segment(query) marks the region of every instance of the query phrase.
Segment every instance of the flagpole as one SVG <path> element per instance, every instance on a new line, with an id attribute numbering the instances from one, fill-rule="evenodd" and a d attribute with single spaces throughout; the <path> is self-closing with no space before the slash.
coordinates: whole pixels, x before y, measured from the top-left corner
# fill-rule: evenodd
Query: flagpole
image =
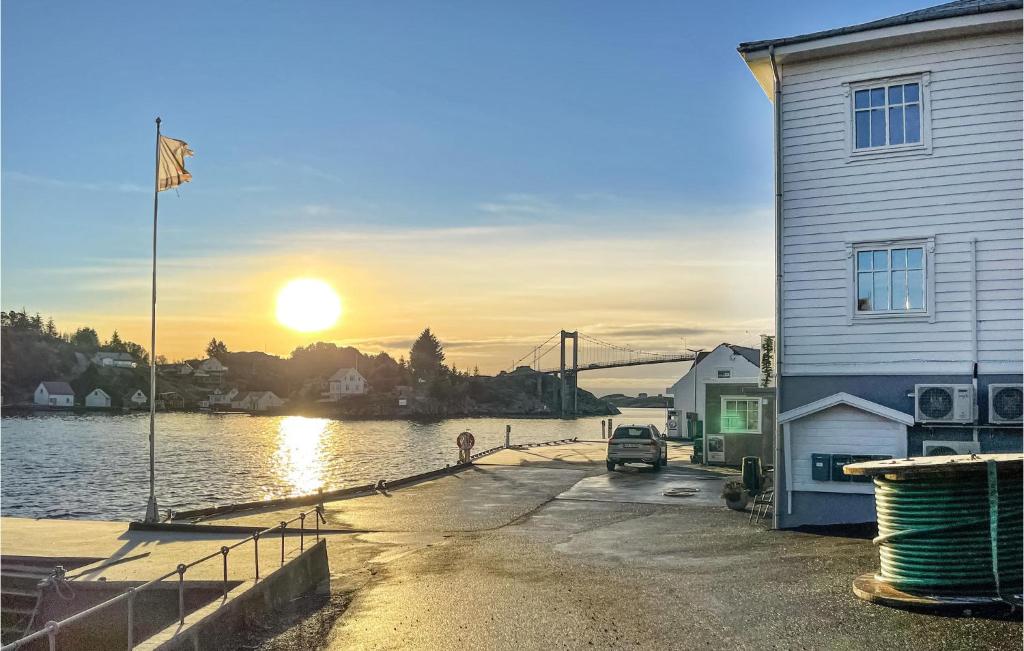
<path id="1" fill-rule="evenodd" d="M 160 129 L 161 120 L 158 116 L 155 121 L 156 125 L 156 149 L 153 218 L 151 311 L 150 385 L 149 456 L 149 495 L 145 519 L 146 523 L 154 523 L 159 521 L 158 507 L 155 492 L 155 419 L 156 387 L 156 353 L 155 349 L 156 319 L 156 268 L 158 200 L 159 195 Z"/>

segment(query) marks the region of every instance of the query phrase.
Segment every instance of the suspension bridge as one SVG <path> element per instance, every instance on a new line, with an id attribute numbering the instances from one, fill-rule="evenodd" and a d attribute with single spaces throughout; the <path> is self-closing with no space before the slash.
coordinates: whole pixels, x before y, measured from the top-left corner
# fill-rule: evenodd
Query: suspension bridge
<path id="1" fill-rule="evenodd" d="M 511 372 L 527 367 L 539 374 L 556 374 L 559 378 L 560 406 L 563 417 L 577 414 L 578 392 L 577 374 L 584 371 L 619 368 L 644 365 L 692 361 L 696 358 L 694 352 L 668 353 L 642 351 L 626 346 L 611 343 L 580 332 L 563 330 L 553 335 L 517 360 L 513 362 Z M 538 391 L 542 385 L 538 374 Z"/>

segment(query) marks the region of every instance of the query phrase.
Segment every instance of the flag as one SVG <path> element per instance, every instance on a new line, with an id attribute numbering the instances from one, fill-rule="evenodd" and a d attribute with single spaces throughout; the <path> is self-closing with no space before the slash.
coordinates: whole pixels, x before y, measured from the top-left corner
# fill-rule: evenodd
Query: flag
<path id="1" fill-rule="evenodd" d="M 176 187 L 191 180 L 192 176 L 184 167 L 184 158 L 194 156 L 186 142 L 166 137 L 160 135 L 158 170 L 158 192 Z"/>

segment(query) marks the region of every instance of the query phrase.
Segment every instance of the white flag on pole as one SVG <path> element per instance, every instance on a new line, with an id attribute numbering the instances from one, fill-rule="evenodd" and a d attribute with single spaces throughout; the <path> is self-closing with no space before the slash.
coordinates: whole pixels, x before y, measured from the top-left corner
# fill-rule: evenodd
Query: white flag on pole
<path id="1" fill-rule="evenodd" d="M 191 180 L 192 176 L 184 167 L 184 158 L 193 156 L 193 152 L 184 141 L 173 139 L 160 135 L 158 169 L 158 191 L 162 191 L 176 187 Z"/>

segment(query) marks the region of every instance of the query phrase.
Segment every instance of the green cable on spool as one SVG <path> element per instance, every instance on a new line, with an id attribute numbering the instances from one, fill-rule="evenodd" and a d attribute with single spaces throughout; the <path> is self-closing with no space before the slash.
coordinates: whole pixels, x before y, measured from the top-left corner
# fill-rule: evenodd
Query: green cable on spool
<path id="1" fill-rule="evenodd" d="M 1021 552 L 1024 535 L 1024 494 L 1019 476 L 997 476 L 994 472 L 956 477 L 941 476 L 899 480 L 875 476 L 875 496 L 879 535 L 873 540 L 879 547 L 881 569 L 877 578 L 899 589 L 914 592 L 929 591 L 984 594 L 1020 593 L 1024 579 Z"/>

